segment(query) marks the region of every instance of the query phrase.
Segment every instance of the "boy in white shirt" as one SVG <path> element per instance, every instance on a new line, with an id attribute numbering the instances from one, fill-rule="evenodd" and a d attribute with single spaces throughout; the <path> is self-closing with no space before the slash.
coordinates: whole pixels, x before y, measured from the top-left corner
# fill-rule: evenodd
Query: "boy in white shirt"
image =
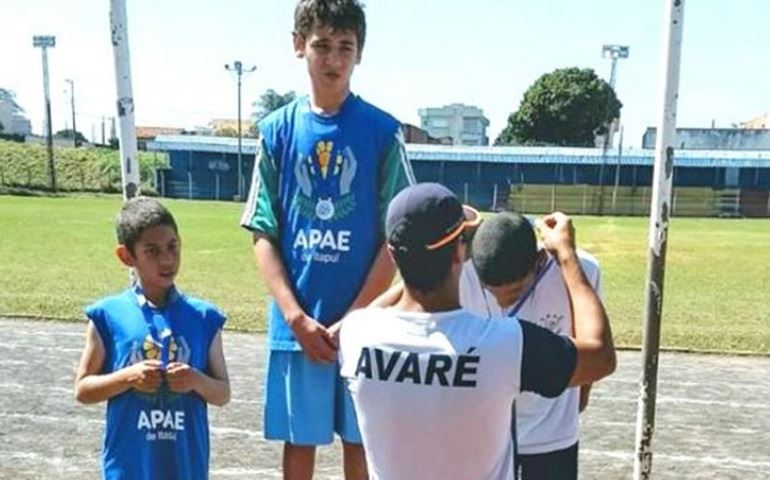
<path id="1" fill-rule="evenodd" d="M 489 320 L 460 308 L 459 281 L 465 256 L 465 231 L 479 223 L 475 213 L 463 207 L 452 193 L 440 184 L 418 184 L 399 193 L 389 205 L 386 226 L 388 248 L 404 280 L 404 293 L 393 309 L 372 308 L 356 311 L 344 320 L 340 335 L 341 374 L 346 380 L 355 404 L 367 458 L 369 473 L 373 479 L 440 479 L 451 478 L 500 479 L 513 477 L 513 443 L 509 428 L 512 420 L 511 403 L 526 390 L 548 397 L 557 397 L 570 385 L 588 384 L 613 372 L 616 360 L 609 324 L 603 306 L 583 274 L 574 246 L 574 231 L 568 217 L 558 213 L 543 219 L 544 245 L 558 262 L 574 308 L 575 338 L 558 335 L 528 322 L 508 321 L 500 317 Z"/>
<path id="2" fill-rule="evenodd" d="M 482 316 L 511 316 L 534 323 L 562 335 L 570 335 L 573 330 L 570 300 L 558 263 L 544 248 L 538 248 L 534 229 L 527 219 L 517 213 L 505 212 L 487 218 L 474 235 L 472 246 L 472 262 L 466 262 L 460 281 L 461 305 Z M 533 392 L 525 392 L 517 399 L 515 427 L 518 441 L 516 463 L 523 479 L 576 480 L 578 468 L 579 412 L 583 409 L 588 399 L 590 385 L 569 388 L 556 398 L 546 398 Z M 600 295 L 600 272 L 597 259 L 578 249 L 577 254 L 581 266 L 592 288 Z"/>

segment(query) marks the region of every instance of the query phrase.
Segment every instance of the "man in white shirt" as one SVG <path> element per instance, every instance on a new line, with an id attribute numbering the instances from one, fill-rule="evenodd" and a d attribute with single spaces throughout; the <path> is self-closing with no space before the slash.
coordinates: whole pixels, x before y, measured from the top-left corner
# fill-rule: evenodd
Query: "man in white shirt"
<path id="1" fill-rule="evenodd" d="M 472 244 L 473 260 L 467 262 L 461 275 L 460 284 L 461 305 L 473 312 L 486 317 L 509 316 L 532 322 L 558 334 L 570 335 L 573 329 L 570 299 L 557 261 L 544 249 L 538 247 L 534 229 L 528 220 L 519 214 L 505 212 L 487 218 L 475 233 Z M 556 398 L 547 398 L 532 392 L 525 392 L 517 399 L 515 426 L 518 440 L 516 462 L 523 480 L 577 480 L 578 462 L 579 414 L 587 402 L 590 384 L 569 388 Z M 581 266 L 592 288 L 601 295 L 599 266 L 595 258 L 579 249 L 577 255 Z"/>
<path id="2" fill-rule="evenodd" d="M 513 443 L 510 431 L 512 402 L 526 390 L 547 397 L 558 397 L 568 385 L 589 384 L 613 372 L 616 360 L 609 323 L 602 305 L 582 271 L 574 248 L 574 233 L 569 217 L 556 213 L 542 220 L 543 244 L 559 263 L 574 309 L 575 337 L 560 336 L 531 323 L 476 316 L 460 308 L 459 281 L 465 255 L 465 231 L 478 223 L 477 214 L 463 207 L 451 192 L 439 184 L 417 184 L 396 195 L 388 210 L 386 230 L 388 247 L 404 281 L 404 293 L 393 308 L 369 308 L 352 313 L 344 320 L 340 334 L 341 375 L 346 379 L 355 404 L 370 474 L 373 479 L 500 479 L 513 477 Z"/>

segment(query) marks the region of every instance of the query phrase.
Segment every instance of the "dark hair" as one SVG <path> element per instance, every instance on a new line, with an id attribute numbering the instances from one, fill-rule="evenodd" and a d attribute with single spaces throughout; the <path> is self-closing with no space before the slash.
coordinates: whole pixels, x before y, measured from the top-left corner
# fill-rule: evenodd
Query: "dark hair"
<path id="1" fill-rule="evenodd" d="M 364 47 L 366 32 L 366 25 L 365 16 L 362 5 L 356 0 L 300 0 L 295 9 L 294 22 L 294 32 L 304 38 L 308 38 L 315 27 L 327 27 L 335 31 L 352 31 L 356 34 L 358 45 L 358 53 L 360 54 Z"/>
<path id="2" fill-rule="evenodd" d="M 116 225 L 117 243 L 124 245 L 133 254 L 135 253 L 134 248 L 137 241 L 143 232 L 150 228 L 157 226 L 168 226 L 178 232 L 177 226 L 173 216 L 161 203 L 154 199 L 146 197 L 136 197 L 125 202 L 117 216 Z"/>
<path id="3" fill-rule="evenodd" d="M 423 250 L 412 253 L 401 252 L 397 250 L 392 250 L 395 261 L 405 285 L 424 293 L 430 292 L 437 288 L 447 277 L 451 268 L 453 251 L 459 239 L 434 250 Z"/>
<path id="4" fill-rule="evenodd" d="M 534 231 L 529 221 L 520 214 L 509 212 L 503 212 L 485 219 L 475 233 L 472 243 L 472 261 L 482 283 L 493 286 L 497 286 L 520 280 L 534 269 L 537 252 L 537 245 Z"/>

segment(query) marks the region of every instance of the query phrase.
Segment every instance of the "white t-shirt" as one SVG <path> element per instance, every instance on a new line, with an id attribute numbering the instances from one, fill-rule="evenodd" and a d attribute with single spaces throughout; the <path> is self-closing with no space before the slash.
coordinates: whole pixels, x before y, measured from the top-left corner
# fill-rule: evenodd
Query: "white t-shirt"
<path id="1" fill-rule="evenodd" d="M 513 476 L 513 448 L 510 430 L 513 402 L 525 385 L 534 390 L 549 388 L 557 395 L 562 392 L 574 369 L 574 346 L 541 329 L 502 318 L 486 319 L 461 310 L 430 314 L 398 311 L 394 309 L 370 308 L 354 312 L 344 319 L 340 334 L 340 352 L 341 374 L 346 380 L 355 405 L 371 478 L 381 480 L 507 479 Z M 530 352 L 545 352 L 558 360 L 552 364 L 535 360 L 538 355 Z M 521 371 L 526 357 L 528 365 L 537 365 L 528 372 Z M 545 385 L 553 378 L 560 378 L 556 383 Z"/>
<path id="2" fill-rule="evenodd" d="M 579 387 L 572 387 L 556 398 L 546 398 L 535 393 L 525 392 L 516 400 L 516 425 L 519 454 L 540 454 L 565 449 L 575 444 L 579 438 Z M 540 279 L 536 287 L 520 306 L 516 317 L 534 323 L 561 335 L 572 335 L 572 313 L 568 295 L 560 269 L 554 260 L 549 259 L 552 263 Z M 469 260 L 463 269 L 460 281 L 460 296 L 463 307 L 479 315 L 487 317 L 505 315 L 492 294 L 482 288 L 479 278 L 472 264 Z M 579 250 L 578 255 L 583 270 L 591 286 L 601 296 L 600 270 L 597 260 L 586 252 Z"/>

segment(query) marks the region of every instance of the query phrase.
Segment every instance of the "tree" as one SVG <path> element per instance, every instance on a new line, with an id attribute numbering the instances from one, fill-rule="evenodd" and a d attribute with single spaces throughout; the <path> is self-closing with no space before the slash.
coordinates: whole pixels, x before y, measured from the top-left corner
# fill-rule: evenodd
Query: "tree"
<path id="1" fill-rule="evenodd" d="M 509 115 L 508 124 L 495 141 L 496 145 L 538 144 L 543 145 L 594 147 L 595 136 L 606 133 L 606 125 L 619 116 L 622 105 L 607 82 L 597 77 L 593 70 L 574 68 L 558 69 L 542 76 L 526 91 L 518 110 Z"/>
<path id="2" fill-rule="evenodd" d="M 63 129 L 65 130 L 60 130 L 56 132 L 54 136 L 58 138 L 71 139 L 76 136 L 78 143 L 82 145 L 82 144 L 87 143 L 87 139 L 85 137 L 82 133 L 78 131 L 74 131 L 71 129 Z"/>
<path id="3" fill-rule="evenodd" d="M 238 132 L 237 127 L 233 126 L 226 125 L 216 129 L 214 132 L 215 136 L 222 137 L 231 137 L 238 138 Z"/>
<path id="4" fill-rule="evenodd" d="M 293 101 L 296 97 L 295 91 L 290 91 L 284 94 L 281 94 L 272 89 L 269 89 L 260 96 L 259 100 L 252 103 L 252 107 L 256 109 L 251 116 L 252 125 L 249 132 L 256 137 L 258 134 L 258 122 L 275 110 Z"/>

